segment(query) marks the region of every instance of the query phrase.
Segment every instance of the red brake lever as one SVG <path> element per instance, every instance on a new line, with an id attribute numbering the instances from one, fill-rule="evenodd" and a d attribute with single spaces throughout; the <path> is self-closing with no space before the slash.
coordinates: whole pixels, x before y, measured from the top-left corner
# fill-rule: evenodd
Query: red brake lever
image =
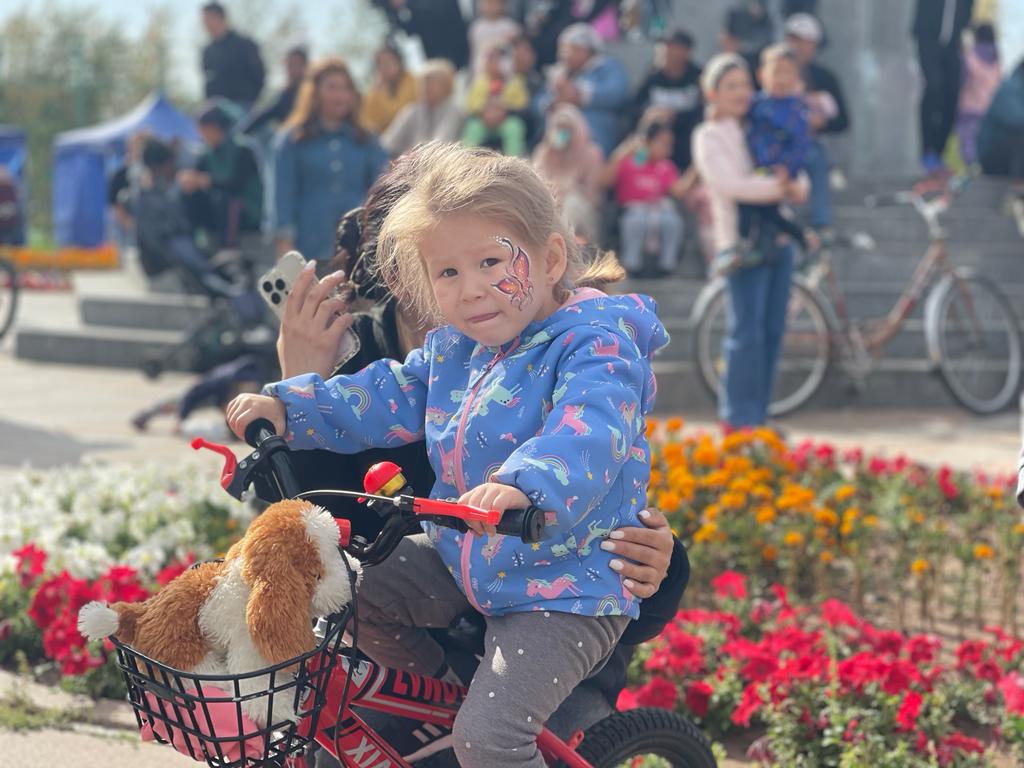
<path id="1" fill-rule="evenodd" d="M 231 449 L 227 446 L 211 442 L 201 437 L 197 437 L 191 441 L 190 445 L 193 449 L 198 450 L 205 448 L 220 454 L 224 457 L 224 466 L 222 470 L 220 483 L 224 489 L 228 489 L 234 478 L 237 465 L 237 458 Z"/>
<path id="2" fill-rule="evenodd" d="M 489 525 L 497 525 L 501 520 L 503 513 L 498 510 L 487 510 L 467 505 L 440 500 L 419 498 L 413 500 L 413 511 L 418 515 L 440 515 L 473 521 L 479 521 Z"/>

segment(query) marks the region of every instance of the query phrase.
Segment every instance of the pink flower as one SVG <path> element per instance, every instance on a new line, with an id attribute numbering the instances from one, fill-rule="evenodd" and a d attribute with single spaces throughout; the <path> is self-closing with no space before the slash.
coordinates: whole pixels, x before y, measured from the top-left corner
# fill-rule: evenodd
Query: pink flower
<path id="1" fill-rule="evenodd" d="M 619 711 L 625 711 L 639 707 L 640 705 L 634 692 L 628 688 L 624 688 L 620 693 L 617 700 L 616 706 Z"/>
<path id="2" fill-rule="evenodd" d="M 746 576 L 735 571 L 727 570 L 722 573 L 713 579 L 711 583 L 716 596 L 720 599 L 731 599 L 744 600 L 748 596 Z"/>
<path id="3" fill-rule="evenodd" d="M 820 610 L 822 618 L 828 626 L 832 627 L 845 626 L 858 627 L 862 622 L 846 604 L 838 600 L 830 598 L 822 603 Z"/>
<path id="4" fill-rule="evenodd" d="M 1010 714 L 1017 715 L 1024 715 L 1024 677 L 1018 672 L 1013 672 L 999 681 L 997 686 L 1004 699 L 1006 711 Z"/>

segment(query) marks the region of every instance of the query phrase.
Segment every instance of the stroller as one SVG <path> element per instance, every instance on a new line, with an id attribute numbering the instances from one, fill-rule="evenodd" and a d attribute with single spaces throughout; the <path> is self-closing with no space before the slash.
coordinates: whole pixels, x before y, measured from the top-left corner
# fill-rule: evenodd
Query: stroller
<path id="1" fill-rule="evenodd" d="M 152 176 L 151 183 L 134 190 L 132 204 L 141 264 L 146 275 L 151 278 L 169 272 L 177 277 L 186 293 L 208 298 L 209 305 L 186 330 L 184 338 L 170 349 L 164 348 L 145 353 L 141 367 L 147 377 L 156 378 L 165 370 L 173 368 L 202 373 L 244 354 L 272 355 L 276 336 L 274 322 L 257 291 L 254 260 L 240 249 L 223 249 L 209 257 L 200 250 L 193 235 L 193 229 L 173 181 L 173 154 L 168 158 L 161 156 L 144 158 Z M 143 154 L 151 152 L 152 141 Z"/>

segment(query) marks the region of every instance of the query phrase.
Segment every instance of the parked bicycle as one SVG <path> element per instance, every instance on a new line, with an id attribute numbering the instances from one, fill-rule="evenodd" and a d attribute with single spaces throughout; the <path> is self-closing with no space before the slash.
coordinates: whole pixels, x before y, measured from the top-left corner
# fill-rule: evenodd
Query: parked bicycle
<path id="1" fill-rule="evenodd" d="M 376 766 L 408 768 L 447 740 L 467 689 L 448 681 L 381 667 L 358 653 L 358 598 L 353 577 L 351 606 L 319 623 L 318 647 L 303 656 L 240 677 L 189 675 L 152 660 L 114 639 L 118 660 L 140 728 L 150 728 L 157 740 L 173 743 L 178 750 L 215 768 L 270 766 L 298 768 L 315 741 L 349 768 Z M 243 498 L 256 480 L 271 484 L 283 498 L 313 498 L 340 494 L 365 500 L 383 520 L 381 530 L 370 538 L 352 534 L 344 549 L 367 568 L 386 559 L 422 519 L 465 531 L 467 519 L 480 519 L 481 514 L 499 516 L 498 532 L 537 542 L 544 532 L 544 514 L 536 508 L 495 513 L 440 500 L 419 499 L 404 491 L 394 465 L 381 468 L 363 491 L 335 489 L 300 492 L 284 439 L 274 434 L 269 421 L 255 420 L 246 431 L 246 439 L 256 450 L 239 462 L 229 448 L 198 439 L 192 446 L 213 449 L 226 458 L 220 484 L 235 497 Z M 690 721 L 668 710 L 643 708 L 615 713 L 566 741 L 544 728 L 536 743 L 548 764 L 574 768 L 610 768 L 614 766 L 671 766 L 675 768 L 712 768 L 717 764 L 706 739 Z M 403 755 L 369 722 L 368 711 L 413 721 L 418 742 L 416 756 Z M 287 696 L 302 719 L 246 728 L 242 700 L 251 707 L 266 698 L 271 713 L 273 696 Z M 246 694 L 243 681 L 262 676 L 269 680 L 266 693 Z M 340 647 L 343 631 L 353 638 L 352 647 Z M 233 705 L 233 714 L 224 715 L 224 704 Z"/>
<path id="2" fill-rule="evenodd" d="M 1022 373 L 1022 340 L 1018 322 L 1010 302 L 993 282 L 973 269 L 952 266 L 947 251 L 947 234 L 940 220 L 967 183 L 959 178 L 948 182 L 924 181 L 908 191 L 866 199 L 869 209 L 886 205 L 911 205 L 927 225 L 929 244 L 910 279 L 888 314 L 881 318 L 857 321 L 850 318 L 846 300 L 833 269 L 833 249 L 821 248 L 806 275 L 795 275 L 787 315 L 787 325 L 769 414 L 778 417 L 806 404 L 822 386 L 834 360 L 857 389 L 863 388 L 889 342 L 900 333 L 917 304 L 924 297 L 924 330 L 929 364 L 959 405 L 977 414 L 993 414 L 1013 404 L 1020 388 Z M 728 290 L 724 278 L 707 284 L 694 306 L 693 353 L 702 383 L 713 397 L 717 398 L 725 361 L 722 346 L 726 333 Z M 853 245 L 871 239 L 861 236 L 853 239 Z"/>
<path id="3" fill-rule="evenodd" d="M 19 286 L 16 269 L 10 261 L 0 256 L 0 340 L 12 329 L 18 304 L 19 292 Z"/>

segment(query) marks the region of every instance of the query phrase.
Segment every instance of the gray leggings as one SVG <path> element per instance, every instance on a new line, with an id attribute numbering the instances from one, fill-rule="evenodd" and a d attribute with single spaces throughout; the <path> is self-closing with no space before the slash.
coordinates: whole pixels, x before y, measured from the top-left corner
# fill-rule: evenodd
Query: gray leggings
<path id="1" fill-rule="evenodd" d="M 646 238 L 654 236 L 658 239 L 659 265 L 662 269 L 670 271 L 675 269 L 684 233 L 684 221 L 673 201 L 667 199 L 656 203 L 637 203 L 628 205 L 620 220 L 621 247 L 620 252 L 623 267 L 631 271 L 639 270 L 643 265 L 643 255 Z"/>
<path id="2" fill-rule="evenodd" d="M 455 751 L 462 768 L 505 766 L 543 768 L 545 764 L 535 744 L 542 726 L 579 683 L 599 668 L 614 648 L 630 619 L 622 616 L 598 618 L 540 610 L 487 618 L 485 654 L 454 724 L 453 737 Z M 456 616 L 472 608 L 425 535 L 406 537 L 387 561 L 364 571 L 360 588 L 360 648 L 380 664 L 433 676 L 443 664 L 443 650 L 424 628 L 447 626 Z"/>

